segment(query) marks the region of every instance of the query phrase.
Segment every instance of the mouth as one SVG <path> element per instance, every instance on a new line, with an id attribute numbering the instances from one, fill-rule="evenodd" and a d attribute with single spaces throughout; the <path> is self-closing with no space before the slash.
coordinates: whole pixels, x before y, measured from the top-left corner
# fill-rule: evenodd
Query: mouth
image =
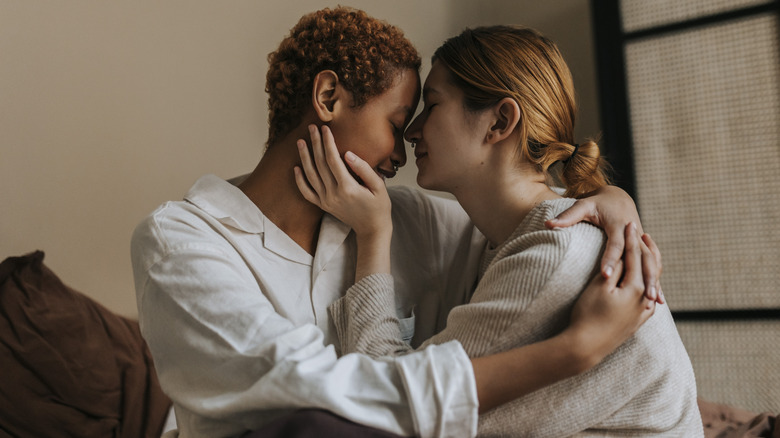
<path id="1" fill-rule="evenodd" d="M 418 161 L 423 158 L 426 157 L 427 157 L 428 154 L 429 153 L 418 150 L 416 150 L 415 153 L 416 160 Z"/>
<path id="2" fill-rule="evenodd" d="M 378 168 L 375 170 L 378 175 L 384 180 L 392 178 L 396 176 L 396 172 L 392 170 L 388 170 L 380 168 Z"/>

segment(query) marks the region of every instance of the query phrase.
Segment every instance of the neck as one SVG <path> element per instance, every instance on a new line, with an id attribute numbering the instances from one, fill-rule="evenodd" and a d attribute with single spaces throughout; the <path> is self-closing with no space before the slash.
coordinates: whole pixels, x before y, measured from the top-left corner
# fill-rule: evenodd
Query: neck
<path id="1" fill-rule="evenodd" d="M 486 168 L 483 175 L 475 175 L 462 185 L 460 190 L 454 190 L 453 193 L 475 225 L 487 238 L 494 248 L 509 238 L 523 219 L 542 201 L 560 197 L 546 185 L 544 175 L 528 165 L 518 167 L 509 159 L 495 166 L 481 166 Z"/>
<path id="2" fill-rule="evenodd" d="M 301 166 L 296 144 L 298 138 L 308 138 L 308 132 L 303 124 L 299 128 L 293 131 L 277 142 L 269 146 L 256 168 L 239 187 L 257 206 L 265 216 L 300 246 L 310 254 L 315 252 L 320 223 L 323 215 L 323 211 L 303 198 L 295 182 L 293 170 L 294 166 Z"/>

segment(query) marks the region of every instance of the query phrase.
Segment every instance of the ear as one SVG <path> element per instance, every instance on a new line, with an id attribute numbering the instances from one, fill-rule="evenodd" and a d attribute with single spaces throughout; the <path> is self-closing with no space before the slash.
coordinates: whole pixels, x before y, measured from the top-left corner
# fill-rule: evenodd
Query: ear
<path id="1" fill-rule="evenodd" d="M 332 121 L 337 101 L 341 98 L 340 91 L 342 88 L 339 83 L 338 75 L 333 70 L 325 70 L 318 73 L 313 80 L 312 91 L 312 105 L 315 112 L 321 121 L 326 123 Z"/>
<path id="2" fill-rule="evenodd" d="M 486 135 L 486 142 L 490 144 L 495 144 L 509 137 L 514 131 L 521 119 L 521 113 L 519 105 L 514 99 L 507 97 L 497 103 L 492 109 L 492 116 L 491 125 Z"/>

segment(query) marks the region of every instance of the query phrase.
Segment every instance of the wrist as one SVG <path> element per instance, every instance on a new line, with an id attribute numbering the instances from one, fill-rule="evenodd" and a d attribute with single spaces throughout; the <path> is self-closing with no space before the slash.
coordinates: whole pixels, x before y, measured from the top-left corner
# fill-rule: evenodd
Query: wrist
<path id="1" fill-rule="evenodd" d="M 565 372 L 573 376 L 583 373 L 594 367 L 606 356 L 594 342 L 592 337 L 588 335 L 584 329 L 570 327 L 550 340 L 559 344 L 566 357 L 564 366 Z"/>
<path id="2" fill-rule="evenodd" d="M 389 247 L 392 239 L 392 224 L 370 231 L 355 231 L 358 248 L 367 250 L 387 248 Z"/>

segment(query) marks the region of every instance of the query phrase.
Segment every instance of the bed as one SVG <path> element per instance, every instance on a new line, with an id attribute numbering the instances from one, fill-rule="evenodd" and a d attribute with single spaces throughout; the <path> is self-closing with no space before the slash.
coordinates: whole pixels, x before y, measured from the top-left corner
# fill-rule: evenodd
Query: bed
<path id="1" fill-rule="evenodd" d="M 0 265 L 0 362 L 2 366 L 0 385 L 0 437 L 135 437 L 156 438 L 172 427 L 171 402 L 160 389 L 151 355 L 142 337 L 136 321 L 117 315 L 83 294 L 67 286 L 43 263 L 44 252 L 36 251 L 27 255 L 7 258 Z M 731 406 L 699 400 L 706 438 L 767 437 L 780 438 L 780 428 L 775 428 L 776 413 L 754 413 Z"/>

